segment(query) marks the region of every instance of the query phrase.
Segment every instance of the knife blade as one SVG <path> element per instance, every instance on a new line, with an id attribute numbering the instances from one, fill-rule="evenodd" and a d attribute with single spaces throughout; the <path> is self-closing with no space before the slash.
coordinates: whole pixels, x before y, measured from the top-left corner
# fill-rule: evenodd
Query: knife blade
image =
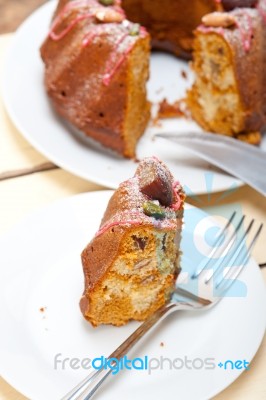
<path id="1" fill-rule="evenodd" d="M 227 136 L 219 135 L 207 132 L 187 132 L 185 133 L 158 133 L 153 136 L 155 137 L 170 140 L 189 149 L 192 153 L 238 178 L 265 196 L 266 196 L 266 152 L 254 146 Z"/>

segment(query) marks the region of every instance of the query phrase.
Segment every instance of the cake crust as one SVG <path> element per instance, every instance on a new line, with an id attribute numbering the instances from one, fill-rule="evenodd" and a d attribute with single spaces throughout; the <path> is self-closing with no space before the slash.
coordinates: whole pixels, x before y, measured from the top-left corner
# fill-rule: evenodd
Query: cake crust
<path id="1" fill-rule="evenodd" d="M 148 201 L 159 201 L 154 199 L 154 191 L 151 191 L 152 197 L 141 192 L 143 169 L 159 165 L 159 170 L 169 172 L 164 165 L 152 157 L 141 162 L 134 177 L 122 183 L 114 193 L 109 202 L 98 232 L 93 239 L 83 251 L 81 255 L 85 281 L 85 290 L 80 302 L 80 307 L 83 314 L 94 326 L 104 323 L 110 323 L 114 325 L 123 325 L 131 319 L 144 320 L 168 300 L 179 270 L 179 244 L 182 225 L 184 194 L 180 185 L 174 182 L 171 174 L 171 188 L 173 199 L 169 207 L 161 206 L 165 217 L 158 219 L 143 210 Z"/>
<path id="2" fill-rule="evenodd" d="M 194 46 L 194 58 L 193 67 L 196 73 L 196 79 L 192 89 L 188 91 L 187 102 L 193 117 L 205 130 L 216 133 L 220 133 L 235 137 L 253 144 L 259 144 L 262 130 L 266 127 L 266 75 L 264 69 L 266 57 L 266 27 L 264 18 L 258 9 L 246 8 L 233 10 L 229 14 L 235 21 L 234 26 L 226 27 L 209 26 L 201 25 L 196 31 L 196 36 Z"/>
<path id="3" fill-rule="evenodd" d="M 50 32 L 41 49 L 41 55 L 46 67 L 45 72 L 45 87 L 56 111 L 77 128 L 103 145 L 127 157 L 134 158 L 137 141 L 144 131 L 150 116 L 150 105 L 146 98 L 146 84 L 149 74 L 149 57 L 150 51 L 149 36 L 145 29 L 125 20 L 125 16 L 117 0 L 113 6 L 105 7 L 95 0 L 83 0 L 65 1 L 61 0 L 55 13 Z"/>

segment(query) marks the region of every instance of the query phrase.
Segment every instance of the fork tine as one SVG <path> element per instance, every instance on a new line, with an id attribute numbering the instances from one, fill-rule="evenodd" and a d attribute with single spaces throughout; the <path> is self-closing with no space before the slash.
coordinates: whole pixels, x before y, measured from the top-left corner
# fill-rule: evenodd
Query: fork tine
<path id="1" fill-rule="evenodd" d="M 220 273 L 224 260 L 224 258 L 229 251 L 230 251 L 233 246 L 235 242 L 235 238 L 236 238 L 238 232 L 242 226 L 244 222 L 246 216 L 244 215 L 243 215 L 235 230 L 234 231 L 227 241 L 226 241 L 221 249 L 216 249 L 218 250 L 214 253 L 219 253 L 219 257 L 216 263 L 215 264 L 215 268 L 209 270 L 206 278 L 205 279 L 205 283 L 209 283 L 210 280 L 216 275 Z"/>
<path id="2" fill-rule="evenodd" d="M 263 224 L 260 225 L 249 245 L 246 252 L 243 253 L 242 259 L 240 258 L 242 249 L 248 234 L 249 234 L 251 227 L 249 230 L 250 225 L 252 226 L 252 220 L 246 231 L 246 235 L 242 239 L 235 254 L 230 260 L 230 264 L 228 270 L 222 279 L 217 283 L 216 288 L 220 290 L 221 293 L 229 289 L 229 288 L 239 275 L 250 258 L 251 252 L 255 245 L 259 237 L 263 227 Z M 240 264 L 238 268 L 232 267 L 237 260 Z"/>
<path id="3" fill-rule="evenodd" d="M 217 251 L 217 246 L 219 245 L 223 238 L 224 233 L 225 234 L 233 220 L 236 214 L 236 211 L 234 211 L 231 216 L 227 223 L 221 231 L 218 236 L 214 244 L 214 247 L 209 256 L 207 260 L 205 258 L 203 261 L 202 265 L 200 264 L 196 272 L 194 272 L 191 278 L 194 279 L 198 278 L 198 277 L 202 272 L 202 271 L 206 269 L 211 260 Z"/>

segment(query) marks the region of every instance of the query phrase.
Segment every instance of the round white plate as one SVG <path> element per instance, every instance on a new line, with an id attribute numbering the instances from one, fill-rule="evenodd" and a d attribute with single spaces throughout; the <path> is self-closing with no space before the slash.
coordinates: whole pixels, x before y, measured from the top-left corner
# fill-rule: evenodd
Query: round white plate
<path id="1" fill-rule="evenodd" d="M 78 303 L 83 290 L 83 274 L 80 259 L 81 251 L 95 233 L 112 192 L 106 191 L 79 195 L 56 203 L 31 215 L 0 240 L 0 304 L 1 326 L 0 335 L 1 367 L 0 374 L 14 387 L 32 400 L 58 400 L 86 375 L 88 371 L 71 369 L 67 361 L 64 369 L 54 369 L 54 360 L 57 353 L 59 359 L 72 358 L 84 359 L 109 355 L 139 324 L 134 321 L 123 327 L 103 326 L 94 328 L 82 318 Z M 155 331 L 130 353 L 130 358 L 137 357 L 178 358 L 191 360 L 213 358 L 215 362 L 215 369 L 170 369 L 166 360 L 162 370 L 146 371 L 123 371 L 109 379 L 101 390 L 98 397 L 104 400 L 119 399 L 136 400 L 157 400 L 171 396 L 184 400 L 204 400 L 210 398 L 229 385 L 243 370 L 220 369 L 217 364 L 226 360 L 251 360 L 258 348 L 265 330 L 265 287 L 258 267 L 252 259 L 241 275 L 240 282 L 246 289 L 246 297 L 225 297 L 215 308 L 199 313 L 181 313 L 170 316 Z M 191 257 L 193 243 L 197 246 L 205 236 L 202 220 L 207 215 L 192 207 L 187 207 L 185 214 L 185 228 L 183 234 L 182 249 L 184 253 L 182 265 L 186 262 L 186 256 Z M 193 215 L 197 216 L 194 229 L 190 230 Z M 197 367 L 201 361 L 195 361 Z"/>
<path id="2" fill-rule="evenodd" d="M 12 120 L 18 129 L 33 146 L 59 166 L 81 177 L 115 189 L 120 182 L 132 176 L 136 165 L 133 161 L 124 159 L 105 149 L 81 133 L 70 127 L 54 113 L 43 86 L 44 66 L 40 57 L 39 49 L 48 32 L 51 17 L 56 5 L 56 1 L 49 1 L 26 20 L 16 33 L 8 55 L 3 82 L 3 93 L 5 105 Z M 234 184 L 240 182 L 189 153 L 186 149 L 161 139 L 152 140 L 154 132 L 201 130 L 194 122 L 182 119 L 163 120 L 161 128 L 149 127 L 137 146 L 137 158 L 154 155 L 165 161 L 174 174 L 187 188 L 189 192 L 197 193 L 203 193 L 207 191 L 204 173 L 211 170 L 215 172 L 212 191 L 217 191 L 227 189 Z M 148 86 L 149 99 L 156 102 L 166 97 L 171 101 L 184 97 L 186 89 L 191 85 L 192 76 L 186 63 L 168 54 L 162 53 L 153 53 L 151 59 L 151 76 Z M 188 79 L 184 79 L 180 73 L 184 70 L 188 73 Z"/>

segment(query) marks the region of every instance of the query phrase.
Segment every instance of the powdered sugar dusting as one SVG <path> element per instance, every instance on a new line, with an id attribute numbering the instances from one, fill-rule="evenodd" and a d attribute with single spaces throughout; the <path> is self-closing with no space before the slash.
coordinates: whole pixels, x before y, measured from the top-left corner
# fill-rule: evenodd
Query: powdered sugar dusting
<path id="1" fill-rule="evenodd" d="M 228 34 L 228 36 L 235 36 L 238 41 L 239 39 L 245 52 L 249 52 L 252 44 L 252 39 L 254 31 L 253 26 L 253 18 L 257 16 L 257 9 L 239 8 L 230 12 L 229 14 L 233 15 L 236 21 L 236 25 L 231 27 L 226 28 L 220 27 L 216 27 L 201 25 L 196 29 L 203 33 L 214 32 L 226 38 Z M 265 11 L 266 13 L 266 6 Z"/>
<path id="2" fill-rule="evenodd" d="M 153 166 L 156 165 L 156 172 L 159 178 L 163 181 L 172 180 L 173 182 L 173 177 L 169 170 L 168 169 L 157 157 L 153 156 L 142 161 L 137 169 L 135 176 L 141 176 L 141 180 L 143 184 L 148 183 L 150 179 L 150 170 L 151 172 Z"/>
<path id="3" fill-rule="evenodd" d="M 266 0 L 260 0 L 257 5 L 256 8 L 257 6 L 258 11 L 263 19 L 263 20 L 266 25 Z"/>
<path id="4" fill-rule="evenodd" d="M 246 9 L 244 9 L 240 11 L 236 11 L 235 14 L 237 26 L 239 29 L 240 34 L 243 47 L 246 52 L 250 51 L 251 46 L 251 42 L 253 34 L 252 18 L 250 12 Z"/>
<path id="5" fill-rule="evenodd" d="M 180 222 L 176 215 L 176 211 L 182 209 L 184 200 L 184 192 L 179 182 L 172 181 L 175 195 L 174 203 L 167 207 L 163 207 L 165 214 L 165 218 L 161 220 L 157 220 L 156 218 L 146 215 L 143 210 L 143 204 L 148 201 L 148 197 L 140 191 L 139 178 L 140 180 L 140 174 L 145 173 L 145 169 L 150 163 L 154 163 L 154 158 L 145 158 L 140 164 L 137 170 L 139 172 L 132 178 L 122 183 L 112 197 L 107 208 L 106 214 L 103 219 L 102 223 L 99 230 L 96 234 L 96 237 L 115 227 L 128 228 L 132 226 L 150 226 L 157 229 L 170 230 L 176 230 L 179 226 Z M 109 217 L 109 210 L 111 210 L 111 214 Z M 159 165 L 162 162 L 158 161 Z M 113 208 L 115 205 L 115 212 Z"/>
<path id="6" fill-rule="evenodd" d="M 62 39 L 80 23 L 85 21 L 87 23 L 83 27 L 85 32 L 82 41 L 82 48 L 90 45 L 99 38 L 103 41 L 108 42 L 112 50 L 106 64 L 105 70 L 103 74 L 102 80 L 105 85 L 109 85 L 112 78 L 134 46 L 137 40 L 147 36 L 146 29 L 141 27 L 138 34 L 131 35 L 131 30 L 135 25 L 126 19 L 125 13 L 120 6 L 120 1 L 116 0 L 113 5 L 106 7 L 96 0 L 74 0 L 67 3 L 53 21 L 49 34 L 50 39 L 57 41 Z M 111 22 L 99 21 L 96 16 L 100 13 L 104 14 L 108 10 L 112 10 L 121 15 L 123 20 L 119 22 Z M 61 24 L 64 28 L 60 31 Z"/>

